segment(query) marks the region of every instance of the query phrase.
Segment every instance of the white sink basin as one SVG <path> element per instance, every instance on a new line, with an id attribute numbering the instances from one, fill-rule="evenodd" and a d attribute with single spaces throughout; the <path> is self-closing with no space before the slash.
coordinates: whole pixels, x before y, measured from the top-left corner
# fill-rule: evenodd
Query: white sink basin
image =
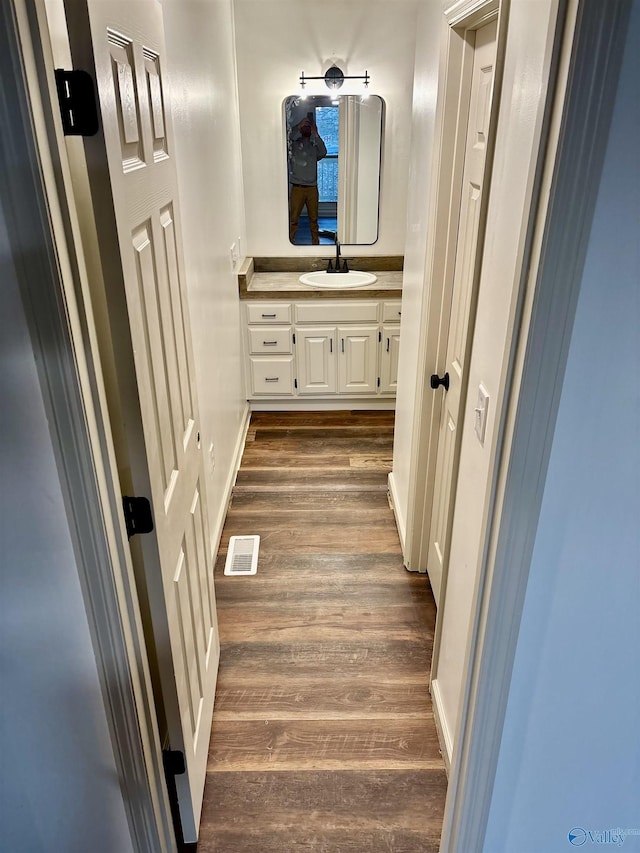
<path id="1" fill-rule="evenodd" d="M 376 275 L 367 272 L 353 271 L 346 273 L 328 273 L 325 271 L 318 271 L 316 272 L 306 273 L 300 276 L 300 282 L 308 286 L 325 289 L 345 289 L 362 287 L 374 283 L 377 279 Z"/>

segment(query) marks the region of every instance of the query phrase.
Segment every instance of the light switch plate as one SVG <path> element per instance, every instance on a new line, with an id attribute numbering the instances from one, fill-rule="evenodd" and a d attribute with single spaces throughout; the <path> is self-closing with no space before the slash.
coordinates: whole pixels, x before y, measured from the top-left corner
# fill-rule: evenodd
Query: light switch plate
<path id="1" fill-rule="evenodd" d="M 474 413 L 475 431 L 481 445 L 484 445 L 489 402 L 489 396 L 488 392 L 484 386 L 479 384 L 477 400 Z"/>

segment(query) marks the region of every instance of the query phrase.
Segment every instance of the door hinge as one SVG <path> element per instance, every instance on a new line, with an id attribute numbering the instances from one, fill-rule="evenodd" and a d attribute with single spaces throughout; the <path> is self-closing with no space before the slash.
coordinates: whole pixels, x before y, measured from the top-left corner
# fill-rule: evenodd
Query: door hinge
<path id="1" fill-rule="evenodd" d="M 179 750 L 163 749 L 162 751 L 163 763 L 166 774 L 181 775 L 186 772 L 186 766 L 184 753 Z"/>
<path id="2" fill-rule="evenodd" d="M 61 114 L 64 136 L 92 136 L 97 133 L 99 125 L 95 89 L 93 80 L 89 73 L 81 70 L 68 71 L 63 69 L 55 69 L 55 75 L 58 98 Z"/>
<path id="3" fill-rule="evenodd" d="M 154 526 L 150 503 L 148 499 L 142 497 L 122 496 L 125 522 L 128 539 L 137 534 L 148 533 L 153 532 Z"/>

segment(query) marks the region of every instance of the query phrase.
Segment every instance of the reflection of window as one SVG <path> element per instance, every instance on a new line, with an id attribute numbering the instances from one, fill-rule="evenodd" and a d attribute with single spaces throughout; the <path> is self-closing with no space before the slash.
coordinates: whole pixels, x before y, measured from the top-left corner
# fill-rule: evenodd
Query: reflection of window
<path id="1" fill-rule="evenodd" d="M 339 110 L 337 106 L 329 106 L 325 107 L 316 107 L 315 118 L 319 134 L 327 147 L 327 155 L 318 164 L 318 179 L 319 201 L 323 203 L 337 203 L 338 193 L 338 152 L 339 130 Z"/>

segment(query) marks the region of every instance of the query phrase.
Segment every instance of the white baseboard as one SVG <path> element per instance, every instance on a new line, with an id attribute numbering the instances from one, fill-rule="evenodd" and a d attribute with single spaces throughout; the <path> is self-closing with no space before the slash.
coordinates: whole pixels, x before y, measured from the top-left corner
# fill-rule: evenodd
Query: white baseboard
<path id="1" fill-rule="evenodd" d="M 443 707 L 441 695 L 437 679 L 431 680 L 430 689 L 435 723 L 440 747 L 445 765 L 446 771 L 448 775 L 451 765 L 453 746 L 453 742 L 450 729 L 447 722 Z"/>
<path id="2" fill-rule="evenodd" d="M 396 398 L 372 399 L 348 398 L 344 397 L 336 398 L 331 399 L 324 398 L 304 399 L 297 398 L 288 400 L 250 400 L 249 404 L 252 411 L 348 411 L 362 411 L 395 410 Z"/>
<path id="3" fill-rule="evenodd" d="M 393 512 L 398 532 L 404 560 L 405 554 L 405 548 L 406 526 L 404 518 L 402 516 L 398 499 L 393 471 L 388 474 L 388 482 L 389 498 Z"/>
<path id="4" fill-rule="evenodd" d="M 215 523 L 215 529 L 211 532 L 212 556 L 215 562 L 218 551 L 223 528 L 235 483 L 241 462 L 250 421 L 251 410 L 247 402 L 243 412 L 242 419 L 233 453 L 233 458 L 225 484 L 223 492 L 223 498 L 220 504 Z"/>

